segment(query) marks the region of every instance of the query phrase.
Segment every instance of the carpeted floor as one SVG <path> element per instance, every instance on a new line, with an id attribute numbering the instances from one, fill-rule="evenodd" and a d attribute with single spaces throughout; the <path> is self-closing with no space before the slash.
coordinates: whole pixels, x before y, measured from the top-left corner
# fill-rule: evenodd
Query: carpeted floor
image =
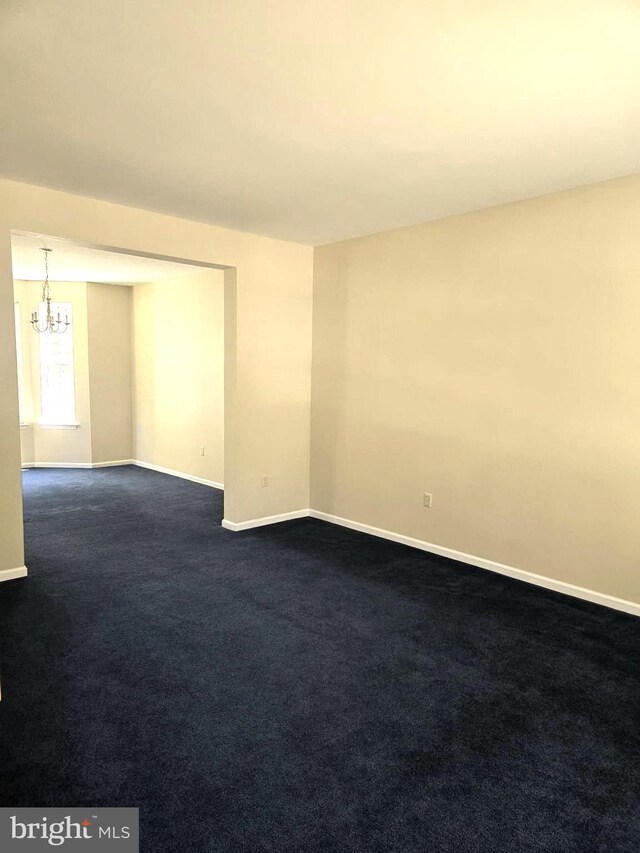
<path id="1" fill-rule="evenodd" d="M 235 534 L 221 529 L 222 493 L 140 468 L 33 470 L 24 473 L 28 579 L 0 584 L 2 652 L 0 806 L 139 806 L 144 853 L 254 851 L 443 853 L 553 851 L 560 853 L 637 853 L 640 846 L 640 625 L 638 619 L 310 519 Z"/>

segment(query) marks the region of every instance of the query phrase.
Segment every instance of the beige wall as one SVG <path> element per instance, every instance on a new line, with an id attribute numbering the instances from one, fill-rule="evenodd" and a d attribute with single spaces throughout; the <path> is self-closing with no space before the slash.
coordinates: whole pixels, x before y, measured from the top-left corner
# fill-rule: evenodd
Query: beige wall
<path id="1" fill-rule="evenodd" d="M 204 270 L 180 278 L 136 285 L 133 289 L 133 333 L 135 417 L 134 424 L 135 459 L 219 483 L 224 481 L 224 273 L 219 270 Z"/>
<path id="2" fill-rule="evenodd" d="M 24 563 L 15 346 L 13 325 L 10 229 L 46 234 L 88 244 L 98 244 L 148 254 L 185 259 L 232 268 L 225 272 L 225 517 L 235 522 L 297 510 L 308 506 L 312 275 L 312 248 L 9 181 L 1 180 L 0 189 L 0 433 L 0 569 L 12 569 Z M 261 488 L 260 477 L 269 475 L 269 488 Z"/>
<path id="3" fill-rule="evenodd" d="M 34 431 L 33 424 L 29 423 L 27 424 L 21 424 L 20 433 L 20 438 L 21 460 L 23 466 L 32 466 L 35 461 L 34 436 Z"/>
<path id="4" fill-rule="evenodd" d="M 75 391 L 77 429 L 53 429 L 40 427 L 40 389 L 39 350 L 40 336 L 33 332 L 29 324 L 29 316 L 41 299 L 41 284 L 37 282 L 15 281 L 14 286 L 14 299 L 21 304 L 26 401 L 30 417 L 30 425 L 21 431 L 23 456 L 22 463 L 34 462 L 44 465 L 48 463 L 90 463 L 92 459 L 91 414 L 89 388 L 89 370 L 87 312 L 87 285 L 83 283 L 52 282 L 53 300 L 72 304 L 72 326 L 74 357 Z"/>
<path id="5" fill-rule="evenodd" d="M 312 508 L 640 603 L 640 528 L 637 517 L 640 496 L 640 180 L 637 176 L 320 248 L 315 254 L 312 409 Z M 433 492 L 433 509 L 421 505 L 424 491 Z"/>
<path id="6" fill-rule="evenodd" d="M 39 297 L 35 295 L 35 302 L 31 303 L 30 291 L 27 290 L 27 283 L 21 282 L 14 282 L 14 300 L 20 307 L 21 335 L 21 347 L 23 378 L 23 397 L 24 409 L 21 415 L 20 444 L 21 450 L 21 460 L 23 465 L 33 464 L 35 458 L 34 453 L 33 397 L 31 377 L 32 365 L 32 351 L 35 347 L 34 334 L 30 324 L 31 311 L 34 309 Z"/>
<path id="7" fill-rule="evenodd" d="M 24 564 L 23 523 L 21 492 L 21 449 L 18 408 L 17 369 L 13 304 L 13 288 L 10 235 L 8 228 L 2 228 L 0 235 L 0 570 L 20 568 Z"/>
<path id="8" fill-rule="evenodd" d="M 55 300 L 72 303 L 77 430 L 40 427 L 39 336 L 34 334 L 29 323 L 30 314 L 40 298 L 40 283 L 15 281 L 14 298 L 21 305 L 23 359 L 25 379 L 25 421 L 21 433 L 22 464 L 75 463 L 100 463 L 136 459 L 222 483 L 224 467 L 223 427 L 224 399 L 224 276 L 221 270 L 207 270 L 183 278 L 132 287 L 93 283 L 52 283 Z M 134 388 L 137 414 L 135 437 L 133 427 Z M 131 341 L 135 343 L 135 376 Z M 135 323 L 131 322 L 135 304 Z"/>
<path id="9" fill-rule="evenodd" d="M 132 441 L 132 402 L 131 315 L 132 299 L 130 287 L 105 284 L 89 283 L 87 289 L 88 356 L 91 414 L 91 460 L 92 464 L 131 459 L 133 454 Z"/>

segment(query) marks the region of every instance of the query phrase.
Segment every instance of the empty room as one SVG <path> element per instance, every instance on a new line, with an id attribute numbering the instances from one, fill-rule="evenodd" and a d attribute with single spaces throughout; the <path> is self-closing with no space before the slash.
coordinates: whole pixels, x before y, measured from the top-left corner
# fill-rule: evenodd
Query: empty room
<path id="1" fill-rule="evenodd" d="M 151 853 L 636 853 L 640 848 L 640 188 L 640 5 L 634 0 L 351 2 L 344 0 L 124 3 L 29 0 L 0 7 L 3 129 L 0 146 L 0 851 L 93 848 Z"/>

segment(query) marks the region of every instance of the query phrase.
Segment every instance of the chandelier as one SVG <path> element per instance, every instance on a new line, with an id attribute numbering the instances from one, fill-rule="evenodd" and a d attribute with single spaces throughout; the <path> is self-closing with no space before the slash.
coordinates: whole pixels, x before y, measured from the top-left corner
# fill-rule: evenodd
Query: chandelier
<path id="1" fill-rule="evenodd" d="M 50 247 L 41 249 L 45 254 L 45 279 L 43 283 L 41 302 L 46 304 L 46 321 L 43 317 L 43 325 L 41 326 L 38 310 L 32 312 L 30 321 L 33 328 L 36 332 L 42 333 L 46 332 L 53 333 L 64 333 L 70 324 L 67 314 L 63 322 L 59 310 L 55 318 L 51 311 L 51 301 L 49 281 L 48 254 L 53 251 Z"/>

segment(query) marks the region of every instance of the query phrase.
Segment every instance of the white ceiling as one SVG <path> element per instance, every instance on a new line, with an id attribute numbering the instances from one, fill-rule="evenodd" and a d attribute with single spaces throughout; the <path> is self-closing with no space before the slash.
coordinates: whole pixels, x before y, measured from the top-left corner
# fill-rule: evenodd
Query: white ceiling
<path id="1" fill-rule="evenodd" d="M 39 250 L 45 246 L 54 249 L 49 255 L 49 273 L 51 281 L 80 282 L 97 282 L 119 284 L 132 284 L 178 277 L 191 272 L 204 272 L 204 267 L 190 265 L 72 245 L 56 238 L 41 236 L 11 235 L 13 279 L 42 281 L 44 277 L 44 253 Z"/>
<path id="2" fill-rule="evenodd" d="M 112 0 L 102 3 L 79 0 L 5 0 L 0 10 L 0 171 L 4 176 L 249 231 L 315 244 L 435 218 L 640 171 L 640 0 L 218 0 Z"/>

